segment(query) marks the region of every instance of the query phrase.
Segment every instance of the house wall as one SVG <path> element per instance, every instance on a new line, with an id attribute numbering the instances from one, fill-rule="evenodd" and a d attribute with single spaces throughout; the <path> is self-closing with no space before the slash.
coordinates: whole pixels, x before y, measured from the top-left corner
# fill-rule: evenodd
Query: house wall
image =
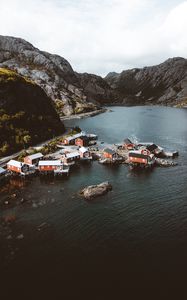
<path id="1" fill-rule="evenodd" d="M 54 171 L 57 167 L 58 166 L 39 166 L 39 171 Z"/>
<path id="2" fill-rule="evenodd" d="M 134 157 L 129 157 L 129 161 L 134 163 L 138 163 L 147 164 L 148 162 L 149 161 L 145 158 L 144 160 L 144 158 Z"/>
<path id="3" fill-rule="evenodd" d="M 104 151 L 103 156 L 106 158 L 112 159 L 113 157 L 113 155 L 109 153 L 105 152 Z"/>
<path id="4" fill-rule="evenodd" d="M 32 160 L 30 158 L 26 157 L 24 159 L 24 163 L 28 164 L 32 164 Z"/>
<path id="5" fill-rule="evenodd" d="M 83 140 L 78 138 L 78 139 L 75 140 L 75 145 L 80 146 L 84 146 L 84 144 L 85 144 Z"/>
<path id="6" fill-rule="evenodd" d="M 21 173 L 21 168 L 16 167 L 11 165 L 7 165 L 7 169 L 14 172 L 19 173 Z"/>
<path id="7" fill-rule="evenodd" d="M 131 150 L 134 149 L 134 144 L 125 144 L 124 143 L 123 148 L 127 150 Z"/>

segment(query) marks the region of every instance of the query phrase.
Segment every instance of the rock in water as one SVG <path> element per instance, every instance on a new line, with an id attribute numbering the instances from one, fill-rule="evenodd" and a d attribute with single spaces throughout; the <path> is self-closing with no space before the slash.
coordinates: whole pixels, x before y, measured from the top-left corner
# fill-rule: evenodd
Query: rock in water
<path id="1" fill-rule="evenodd" d="M 112 186 L 108 181 L 97 185 L 93 185 L 86 187 L 80 191 L 80 193 L 85 199 L 89 200 L 99 196 L 103 195 L 112 190 Z"/>

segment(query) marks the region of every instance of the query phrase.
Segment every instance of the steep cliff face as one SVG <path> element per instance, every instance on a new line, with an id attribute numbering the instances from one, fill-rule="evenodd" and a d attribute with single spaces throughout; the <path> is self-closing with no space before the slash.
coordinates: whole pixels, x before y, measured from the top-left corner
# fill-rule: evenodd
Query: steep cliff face
<path id="1" fill-rule="evenodd" d="M 79 74 L 77 72 L 77 75 L 80 81 L 80 85 L 82 86 L 84 92 L 93 103 L 100 103 L 101 105 L 116 101 L 115 100 L 115 94 L 111 87 L 110 86 L 102 77 L 92 74 L 85 73 Z"/>
<path id="2" fill-rule="evenodd" d="M 0 156 L 6 155 L 28 146 L 48 139 L 56 135 L 64 133 L 64 127 L 58 116 L 50 99 L 40 87 L 33 82 L 19 75 L 15 72 L 7 69 L 0 68 Z"/>
<path id="3" fill-rule="evenodd" d="M 74 72 L 70 64 L 63 58 L 57 55 L 54 55 L 40 50 L 24 40 L 19 38 L 0 36 L 0 67 L 7 67 L 10 69 L 15 70 L 21 75 L 28 77 L 40 86 L 55 103 L 59 114 L 69 115 L 76 113 L 87 111 L 91 111 L 97 108 L 96 104 L 91 103 L 90 99 L 86 93 L 84 93 L 84 87 L 80 84 L 79 74 Z"/>
<path id="4" fill-rule="evenodd" d="M 169 59 L 163 63 L 156 66 L 151 67 L 147 67 L 140 69 L 135 69 L 124 71 L 120 74 L 114 73 L 109 73 L 105 79 L 110 86 L 113 90 L 119 102 L 126 105 L 149 104 L 174 105 L 182 106 L 187 104 L 187 60 L 179 57 L 180 58 L 175 58 Z"/>

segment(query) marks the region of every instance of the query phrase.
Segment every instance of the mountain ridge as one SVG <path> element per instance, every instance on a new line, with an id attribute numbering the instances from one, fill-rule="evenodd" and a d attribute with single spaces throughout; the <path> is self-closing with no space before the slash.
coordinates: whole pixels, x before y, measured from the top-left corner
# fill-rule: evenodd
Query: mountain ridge
<path id="1" fill-rule="evenodd" d="M 126 105 L 151 104 L 155 104 L 177 106 L 182 106 L 187 104 L 187 59 L 180 57 L 173 57 L 175 58 L 170 58 L 163 62 L 158 65 L 148 67 L 138 68 L 123 71 L 120 73 L 110 73 L 104 78 L 117 96 L 119 103 Z"/>
<path id="2" fill-rule="evenodd" d="M 60 56 L 55 54 L 51 54 L 40 50 L 21 38 L 10 37 L 6 36 L 0 36 L 0 67 L 8 68 L 16 71 L 20 74 L 29 78 L 38 84 L 55 103 L 59 114 L 64 115 L 68 115 L 90 111 L 97 109 L 101 105 L 95 99 L 95 97 L 90 97 L 91 83 L 89 88 L 84 83 L 84 74 L 80 74 L 75 72 L 67 60 Z M 106 86 L 107 84 L 107 90 L 111 90 L 108 84 L 100 77 L 95 75 L 94 89 L 92 85 L 92 95 L 95 87 L 97 87 L 97 81 L 103 81 Z M 105 92 L 100 88 L 101 97 Z M 98 97 L 99 92 L 96 92 Z"/>
<path id="3" fill-rule="evenodd" d="M 30 43 L 20 38 L 5 36 L 0 36 L 0 67 L 2 67 L 14 70 L 19 74 L 30 79 L 40 86 L 53 101 L 56 109 L 60 116 L 67 116 L 92 111 L 97 109 L 104 105 L 158 105 L 183 106 L 187 105 L 187 59 L 180 57 L 170 58 L 158 65 L 140 68 L 135 68 L 122 71 L 121 73 L 111 72 L 104 78 L 94 74 L 76 72 L 66 59 L 56 54 L 51 54 L 45 51 L 41 51 Z"/>

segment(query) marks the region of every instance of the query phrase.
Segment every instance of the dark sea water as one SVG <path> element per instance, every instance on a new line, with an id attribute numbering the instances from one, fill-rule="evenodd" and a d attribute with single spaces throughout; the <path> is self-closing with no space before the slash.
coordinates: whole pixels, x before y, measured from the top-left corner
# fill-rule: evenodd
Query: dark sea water
<path id="1" fill-rule="evenodd" d="M 187 109 L 181 109 L 158 107 L 112 107 L 112 111 L 86 119 L 65 121 L 67 126 L 79 126 L 85 131 L 98 134 L 100 140 L 109 144 L 118 143 L 127 137 L 140 141 L 153 142 L 171 150 L 179 150 L 180 156 L 176 160 L 179 166 L 168 168 L 156 168 L 151 172 L 145 172 L 138 173 L 130 171 L 127 165 L 113 166 L 104 166 L 95 162 L 90 165 L 83 165 L 74 169 L 68 178 L 56 179 L 50 178 L 42 179 L 35 177 L 28 181 L 18 180 L 13 180 L 5 187 L 1 188 L 0 201 L 0 226 L 1 274 L 7 282 L 14 282 L 17 289 L 21 285 L 26 294 L 33 287 L 39 288 L 43 284 L 45 289 L 54 283 L 63 290 L 68 289 L 69 293 L 87 289 L 91 294 L 101 288 L 107 292 L 112 291 L 143 288 L 171 287 L 186 284 L 187 252 Z M 102 197 L 89 202 L 79 197 L 77 193 L 83 186 L 100 183 L 107 180 L 113 185 L 113 191 Z M 5 220 L 10 217 L 14 220 L 8 226 Z M 6 199 L 10 199 L 10 205 L 3 204 Z M 106 299 L 98 297 L 94 299 Z"/>

